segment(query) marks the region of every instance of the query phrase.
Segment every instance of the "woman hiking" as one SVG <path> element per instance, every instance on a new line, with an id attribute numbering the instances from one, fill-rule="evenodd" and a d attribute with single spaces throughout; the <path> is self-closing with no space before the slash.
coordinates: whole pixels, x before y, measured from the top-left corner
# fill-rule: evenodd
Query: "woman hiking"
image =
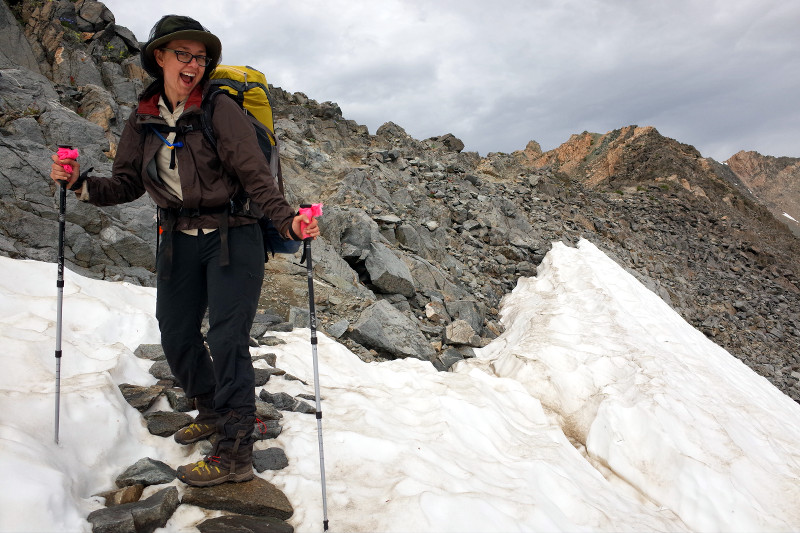
<path id="1" fill-rule="evenodd" d="M 315 238 L 320 234 L 317 222 L 291 208 L 276 185 L 248 118 L 232 98 L 215 98 L 212 125 L 217 141 L 216 151 L 204 139 L 200 122 L 210 74 L 221 59 L 221 42 L 195 19 L 170 14 L 157 21 L 141 55 L 142 66 L 155 79 L 143 92 L 122 133 L 110 179 L 81 173 L 78 162 L 53 156 L 51 179 L 65 182 L 79 199 L 101 207 L 133 201 L 147 192 L 158 207 L 162 237 L 157 260 L 157 315 L 164 352 L 173 374 L 199 412 L 193 423 L 175 434 L 175 440 L 184 445 L 210 436 L 215 448 L 203 460 L 178 467 L 178 478 L 192 486 L 210 486 L 229 481 L 238 482 L 253 479 L 252 456 L 255 415 L 254 372 L 249 351 L 249 331 L 256 312 L 264 275 L 265 254 L 257 214 L 266 214 L 284 237 L 299 241 L 303 222 L 305 235 Z M 206 310 L 209 316 L 208 352 L 200 329 Z M 73 165 L 70 175 L 64 169 L 63 164 Z"/>

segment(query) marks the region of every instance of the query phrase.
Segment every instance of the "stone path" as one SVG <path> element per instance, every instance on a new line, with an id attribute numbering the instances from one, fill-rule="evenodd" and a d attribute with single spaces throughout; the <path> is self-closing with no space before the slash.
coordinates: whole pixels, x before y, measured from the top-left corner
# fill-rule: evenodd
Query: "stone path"
<path id="1" fill-rule="evenodd" d="M 253 480 L 242 483 L 228 483 L 208 488 L 186 487 L 181 498 L 176 486 L 168 486 L 141 500 L 145 487 L 170 484 L 176 479 L 176 471 L 161 461 L 145 457 L 125 469 L 113 482 L 118 488 L 97 494 L 105 499 L 105 508 L 94 511 L 87 517 L 94 533 L 150 532 L 166 524 L 180 505 L 192 505 L 208 510 L 223 511 L 225 515 L 204 520 L 196 527 L 203 533 L 247 532 L 260 533 L 276 533 L 293 532 L 293 527 L 285 521 L 293 515 L 294 509 L 285 494 L 271 483 L 257 476 Z M 119 388 L 128 403 L 141 412 L 150 433 L 168 438 L 193 419 L 187 412 L 193 408 L 181 389 L 177 387 L 166 363 L 160 345 L 142 345 L 134 352 L 138 357 L 154 361 L 149 372 L 160 381 L 149 387 L 120 383 Z M 315 409 L 301 397 L 296 398 L 284 393 L 272 394 L 262 389 L 257 400 L 257 423 L 253 431 L 258 440 L 274 439 L 281 433 L 281 410 L 315 414 Z M 253 450 L 253 466 L 258 473 L 285 468 L 289 463 L 284 451 L 277 447 Z M 253 359 L 265 359 L 271 368 L 257 370 L 256 386 L 262 386 L 274 375 L 289 379 L 296 379 L 275 367 L 275 354 L 265 354 Z M 167 399 L 173 411 L 149 411 L 162 395 Z M 201 454 L 211 450 L 211 442 L 203 441 L 200 447 Z"/>

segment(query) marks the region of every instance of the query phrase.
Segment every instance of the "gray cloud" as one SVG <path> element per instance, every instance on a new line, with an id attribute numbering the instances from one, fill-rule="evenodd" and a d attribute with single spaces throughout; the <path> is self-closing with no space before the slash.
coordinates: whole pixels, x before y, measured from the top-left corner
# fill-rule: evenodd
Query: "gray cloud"
<path id="1" fill-rule="evenodd" d="M 372 133 L 384 122 L 394 121 L 418 138 L 453 132 L 473 151 L 514 151 L 533 139 L 549 150 L 584 130 L 601 133 L 632 124 L 655 126 L 662 134 L 697 147 L 702 154 L 722 161 L 741 149 L 800 157 L 798 87 L 800 80 L 800 38 L 800 3 L 759 0 L 640 2 L 625 0 L 558 1 L 498 0 L 490 3 L 473 0 L 425 2 L 415 0 L 296 2 L 196 1 L 187 12 L 186 3 L 171 0 L 107 1 L 119 24 L 129 27 L 143 40 L 160 13 L 175 12 L 192 15 L 221 37 L 225 63 L 249 64 L 264 71 L 270 82 L 287 90 L 304 92 L 318 101 L 332 100 L 340 104 L 346 117 L 367 125 Z"/>

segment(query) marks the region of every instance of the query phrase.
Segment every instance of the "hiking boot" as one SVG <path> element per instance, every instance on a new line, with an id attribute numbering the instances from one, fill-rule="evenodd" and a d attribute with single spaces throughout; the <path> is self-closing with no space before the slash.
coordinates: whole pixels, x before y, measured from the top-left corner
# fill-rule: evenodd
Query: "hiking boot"
<path id="1" fill-rule="evenodd" d="M 177 431 L 174 435 L 174 439 L 178 444 L 187 445 L 212 436 L 216 433 L 216 426 L 213 422 L 207 423 L 199 422 L 195 421 L 189 425 Z"/>
<path id="2" fill-rule="evenodd" d="M 252 443 L 247 450 L 240 449 L 237 456 L 223 454 L 218 456 L 210 454 L 200 461 L 177 467 L 177 478 L 188 485 L 198 487 L 207 487 L 229 482 L 241 482 L 248 481 L 254 478 L 254 473 L 252 461 Z"/>
<path id="3" fill-rule="evenodd" d="M 177 472 L 178 479 L 191 486 L 202 487 L 212 486 L 227 482 L 242 482 L 251 480 L 254 476 L 252 460 L 253 442 L 252 437 L 253 417 L 240 417 L 231 411 L 224 418 L 219 420 L 217 426 L 219 438 L 215 443 L 213 451 L 200 461 L 178 467 Z"/>
<path id="4" fill-rule="evenodd" d="M 177 431 L 174 435 L 174 439 L 177 443 L 185 445 L 193 443 L 205 438 L 210 437 L 216 433 L 218 416 L 216 412 L 213 408 L 213 400 L 214 392 L 203 395 L 194 398 L 195 407 L 199 412 L 191 424 Z"/>

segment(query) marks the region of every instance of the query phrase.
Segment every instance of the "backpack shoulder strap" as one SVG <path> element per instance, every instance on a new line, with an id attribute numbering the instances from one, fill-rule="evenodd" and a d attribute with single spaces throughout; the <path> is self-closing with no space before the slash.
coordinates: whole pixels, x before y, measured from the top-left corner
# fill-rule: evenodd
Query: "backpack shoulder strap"
<path id="1" fill-rule="evenodd" d="M 285 194 L 282 172 L 280 164 L 278 142 L 277 138 L 273 132 L 266 126 L 259 122 L 251 115 L 239 104 L 251 121 L 257 123 L 261 126 L 259 129 L 253 123 L 254 130 L 258 137 L 258 130 L 264 133 L 268 137 L 263 141 L 259 141 L 268 163 L 272 174 L 276 181 L 281 194 Z M 217 151 L 217 141 L 215 133 L 213 129 L 213 116 L 216 98 L 220 95 L 223 94 L 239 103 L 236 96 L 225 90 L 215 85 L 209 92 L 202 104 L 201 124 L 201 128 L 205 137 L 212 146 L 215 151 Z M 270 150 L 268 154 L 266 150 Z M 266 144 L 270 145 L 268 148 Z"/>
<path id="2" fill-rule="evenodd" d="M 216 98 L 221 94 L 228 94 L 227 92 L 217 87 L 212 89 L 203 101 L 201 106 L 202 110 L 201 119 L 200 118 L 202 132 L 204 136 L 212 146 L 215 151 L 217 151 L 217 143 L 216 136 L 213 129 L 213 116 Z"/>

